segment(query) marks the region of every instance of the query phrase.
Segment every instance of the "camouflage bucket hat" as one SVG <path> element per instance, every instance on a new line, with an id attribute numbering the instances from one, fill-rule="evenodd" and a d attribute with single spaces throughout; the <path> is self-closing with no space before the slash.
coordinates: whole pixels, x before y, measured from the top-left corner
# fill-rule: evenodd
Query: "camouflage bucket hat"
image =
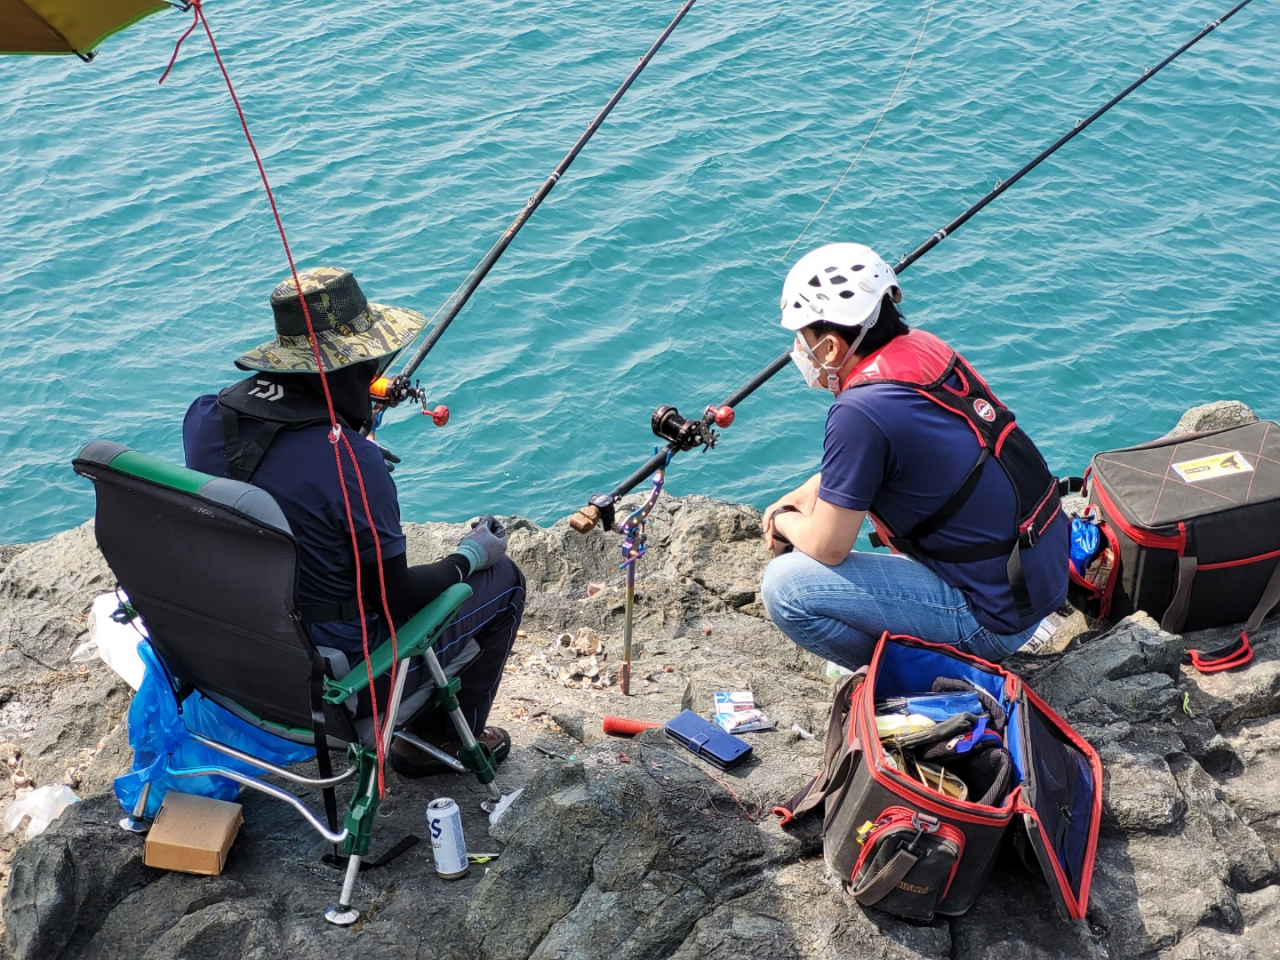
<path id="1" fill-rule="evenodd" d="M 351 272 L 343 268 L 321 267 L 298 272 L 298 278 L 310 315 L 325 371 L 332 371 L 357 362 L 383 357 L 396 352 L 411 342 L 426 324 L 425 317 L 413 311 L 368 301 Z M 248 351 L 235 361 L 241 369 L 286 372 L 318 372 L 314 352 L 309 339 L 305 314 L 293 278 L 289 277 L 275 287 L 271 299 L 277 337 Z"/>

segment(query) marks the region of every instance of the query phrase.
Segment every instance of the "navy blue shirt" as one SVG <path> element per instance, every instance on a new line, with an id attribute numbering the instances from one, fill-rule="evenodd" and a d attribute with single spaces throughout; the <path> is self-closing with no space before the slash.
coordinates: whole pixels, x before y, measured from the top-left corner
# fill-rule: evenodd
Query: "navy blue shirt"
<path id="1" fill-rule="evenodd" d="M 827 420 L 819 497 L 828 503 L 854 510 L 871 510 L 901 536 L 942 507 L 978 460 L 979 448 L 969 423 L 908 387 L 882 383 L 862 385 L 843 391 L 831 406 Z M 1061 606 L 1066 597 L 1069 523 L 1061 512 L 1034 548 L 1020 551 L 1023 570 L 1034 611 L 1029 618 L 1018 617 L 1004 557 L 963 564 L 942 563 L 923 556 L 914 557 L 965 594 L 977 622 L 1000 635 L 1019 633 Z M 938 549 L 980 544 L 1015 536 L 1017 531 L 1016 500 L 1008 476 L 993 458 L 984 466 L 978 486 L 964 506 L 939 532 L 923 540 L 924 546 Z"/>
<path id="2" fill-rule="evenodd" d="M 299 602 L 304 606 L 343 603 L 355 597 L 355 567 L 347 517 L 327 424 L 278 431 L 250 481 L 271 494 L 280 506 L 299 545 Z M 397 490 L 378 448 L 358 432 L 343 428 L 358 463 L 384 560 L 404 554 L 407 544 L 401 528 Z M 187 467 L 215 476 L 228 477 L 221 414 L 215 395 L 200 396 L 188 410 L 182 428 Z M 377 558 L 347 444 L 338 443 L 362 562 L 373 563 Z M 242 434 L 247 441 L 255 435 L 256 421 L 242 417 Z M 359 619 L 353 624 L 359 637 Z"/>

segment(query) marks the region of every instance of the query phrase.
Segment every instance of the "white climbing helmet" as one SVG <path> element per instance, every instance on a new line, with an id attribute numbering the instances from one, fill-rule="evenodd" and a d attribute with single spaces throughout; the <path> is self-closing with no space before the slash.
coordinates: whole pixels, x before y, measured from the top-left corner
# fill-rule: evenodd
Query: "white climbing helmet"
<path id="1" fill-rule="evenodd" d="M 883 297 L 888 293 L 895 304 L 902 301 L 902 293 L 893 270 L 867 245 L 845 242 L 828 244 L 811 251 L 794 264 L 784 282 L 781 303 L 782 315 L 781 324 L 787 330 L 796 331 L 819 321 L 850 327 L 863 325 L 863 334 L 878 320 Z"/>

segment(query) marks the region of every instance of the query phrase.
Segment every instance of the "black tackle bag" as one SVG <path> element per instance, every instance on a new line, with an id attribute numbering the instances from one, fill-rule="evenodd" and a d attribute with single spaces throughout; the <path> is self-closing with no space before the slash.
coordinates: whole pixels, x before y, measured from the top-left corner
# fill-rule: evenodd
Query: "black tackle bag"
<path id="1" fill-rule="evenodd" d="M 1129 448 L 1095 454 L 1085 479 L 1089 505 L 1104 531 L 1104 542 L 1114 543 L 1119 557 L 1106 592 L 1108 619 L 1119 619 L 1139 609 L 1148 612 L 1167 631 L 1179 633 L 1249 621 L 1245 632 L 1255 629 L 1280 598 L 1280 424 L 1261 420 L 1253 424 L 1165 439 Z"/>
<path id="2" fill-rule="evenodd" d="M 1063 919 L 1081 919 L 1086 913 L 1101 814 L 1103 770 L 1095 751 L 1013 673 L 949 647 L 885 633 L 869 666 L 842 681 L 837 688 L 827 735 L 823 770 L 788 802 L 774 809 L 782 824 L 822 806 L 824 859 L 857 901 L 905 918 L 928 921 L 936 914 L 960 915 L 972 907 L 1005 842 L 1011 841 L 1030 869 L 1043 874 Z M 917 736 L 879 738 L 875 704 L 939 689 L 975 691 L 986 706 L 984 741 L 995 740 L 1000 746 L 970 758 L 946 757 L 963 737 L 956 736 L 918 749 L 915 754 L 958 772 L 970 788 L 968 799 L 954 799 L 902 768 Z"/>

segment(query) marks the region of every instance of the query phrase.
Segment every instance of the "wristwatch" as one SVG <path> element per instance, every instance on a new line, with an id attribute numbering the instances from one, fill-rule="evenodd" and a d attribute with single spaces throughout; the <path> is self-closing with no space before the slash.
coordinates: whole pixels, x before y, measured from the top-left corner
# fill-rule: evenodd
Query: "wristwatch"
<path id="1" fill-rule="evenodd" d="M 775 521 L 777 516 L 781 514 L 794 512 L 801 513 L 800 509 L 796 506 L 792 504 L 785 504 L 776 510 L 772 515 Z M 773 536 L 774 540 L 780 542 L 788 547 L 788 550 L 793 549 L 793 545 L 789 539 L 778 531 L 775 524 Z"/>

